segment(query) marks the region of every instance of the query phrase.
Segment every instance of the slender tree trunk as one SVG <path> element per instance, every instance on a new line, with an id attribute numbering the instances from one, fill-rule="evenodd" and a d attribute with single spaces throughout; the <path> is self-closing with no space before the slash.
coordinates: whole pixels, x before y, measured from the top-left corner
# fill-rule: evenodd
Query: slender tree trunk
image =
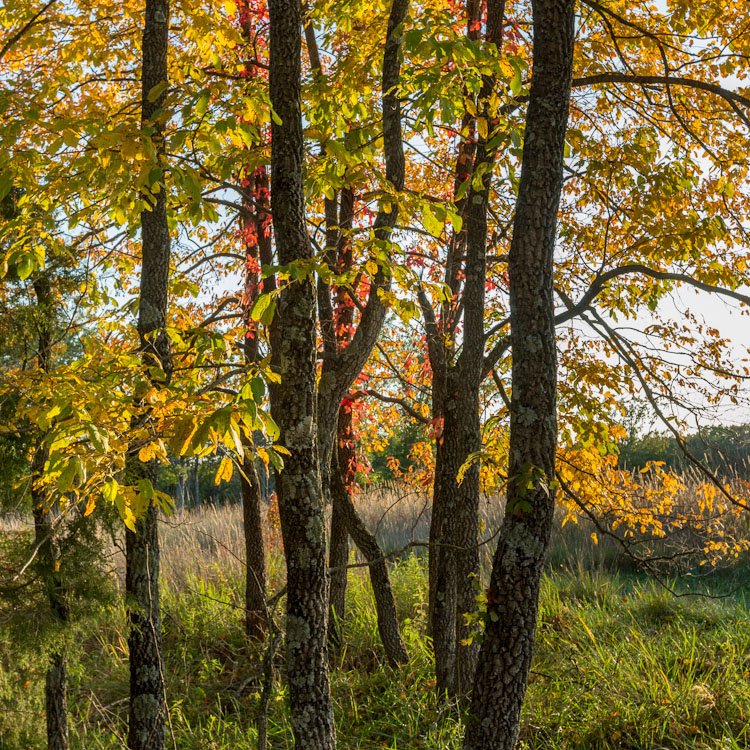
<path id="1" fill-rule="evenodd" d="M 245 253 L 245 287 L 243 297 L 243 317 L 246 328 L 244 349 L 247 377 L 252 376 L 259 363 L 259 326 L 251 317 L 252 307 L 260 294 L 266 291 L 260 277 L 260 254 L 271 255 L 271 249 L 268 177 L 265 167 L 259 167 L 247 178 L 249 185 L 243 192 L 243 202 L 240 217 Z M 262 492 L 259 476 L 254 461 L 246 455 L 254 449 L 249 439 L 245 446 L 244 475 L 241 479 L 243 506 L 243 525 L 246 555 L 246 583 L 245 590 L 246 610 L 245 623 L 248 636 L 263 640 L 267 627 L 266 596 L 266 572 L 261 508 Z"/>
<path id="2" fill-rule="evenodd" d="M 408 661 L 408 654 L 399 627 L 395 603 L 386 561 L 377 539 L 368 529 L 357 512 L 352 499 L 352 486 L 355 477 L 352 465 L 356 460 L 356 453 L 352 431 L 352 419 L 351 402 L 345 401 L 339 412 L 338 437 L 330 474 L 330 491 L 332 503 L 331 551 L 330 555 L 331 573 L 331 610 L 344 612 L 347 567 L 336 569 L 336 562 L 339 566 L 348 564 L 348 536 L 352 538 L 356 546 L 370 564 L 368 568 L 375 601 L 379 633 L 388 663 L 393 667 Z M 346 555 L 340 552 L 338 558 L 334 559 L 334 550 L 341 536 L 346 540 Z M 334 638 L 339 636 L 337 622 L 336 629 Z M 335 610 L 336 605 L 342 609 Z"/>
<path id="3" fill-rule="evenodd" d="M 176 506 L 178 515 L 181 519 L 184 511 L 184 482 L 181 474 L 177 474 L 176 479 L 175 491 L 176 495 Z M 179 467 L 179 464 L 175 465 Z"/>
<path id="4" fill-rule="evenodd" d="M 130 678 L 130 701 L 128 747 L 132 750 L 159 750 L 164 747 L 165 729 L 165 711 L 160 604 L 158 583 L 159 575 L 159 548 L 157 510 L 152 504 L 144 516 L 137 521 L 135 532 L 126 531 L 126 595 L 128 599 Z M 157 472 L 140 470 L 130 474 L 129 481 L 146 478 L 155 480 Z"/>
<path id="5" fill-rule="evenodd" d="M 352 419 L 351 406 L 347 404 L 341 406 L 339 410 L 336 443 L 333 449 L 333 453 L 337 460 L 332 460 L 329 470 L 329 480 L 328 489 L 331 499 L 331 517 L 329 563 L 330 570 L 329 617 L 329 638 L 333 646 L 341 646 L 341 625 L 345 617 L 346 591 L 348 578 L 349 546 L 349 533 L 347 520 L 336 500 L 336 493 L 344 490 L 348 495 L 354 477 L 349 465 L 354 458 L 352 438 Z"/>
<path id="6" fill-rule="evenodd" d="M 478 532 L 479 466 L 475 462 L 465 471 L 462 481 L 458 482 L 459 471 L 471 453 L 481 448 L 481 431 L 479 415 L 479 386 L 467 375 L 461 380 L 459 367 L 450 367 L 448 373 L 448 396 L 445 404 L 443 431 L 439 439 L 440 466 L 435 479 L 434 502 L 439 510 L 438 522 L 440 526 L 436 560 L 433 564 L 434 596 L 432 611 L 432 632 L 435 660 L 437 689 L 455 698 L 465 695 L 470 689 L 478 648 L 475 642 L 463 643 L 469 636 L 465 615 L 476 610 L 474 578 L 479 575 Z"/>
<path id="7" fill-rule="evenodd" d="M 462 248 L 464 277 L 462 294 L 464 330 L 462 350 L 456 361 L 451 363 L 451 350 L 441 354 L 442 363 L 436 368 L 442 380 L 434 389 L 434 402 L 443 421 L 439 431 L 433 506 L 435 530 L 431 529 L 430 567 L 431 625 L 434 646 L 437 688 L 453 698 L 465 699 L 472 684 L 478 655 L 478 645 L 471 637 L 465 616 L 476 609 L 476 581 L 480 574 L 478 543 L 480 486 L 479 463 L 475 462 L 466 468 L 459 484 L 458 473 L 471 455 L 481 449 L 480 392 L 484 354 L 484 307 L 486 267 L 487 220 L 490 186 L 496 152 L 487 149 L 487 135 L 480 134 L 471 148 L 462 148 L 456 170 L 457 189 L 472 174 L 482 174 L 479 183 L 472 179 L 470 188 L 456 206 L 464 218 L 463 236 L 455 238 L 449 256 L 447 283 L 457 290 L 458 261 L 456 252 Z M 488 0 L 485 40 L 501 49 L 505 0 Z M 488 100 L 496 86 L 494 77 L 485 75 L 478 100 L 481 116 L 493 123 L 497 114 L 489 110 Z M 476 19 L 481 5 L 473 0 L 467 2 L 468 36 L 478 35 Z M 451 309 L 443 309 L 444 321 L 451 321 L 456 313 Z M 466 161 L 473 157 L 470 170 Z"/>
<path id="8" fill-rule="evenodd" d="M 387 564 L 380 546 L 375 537 L 369 530 L 356 511 L 349 488 L 343 480 L 342 472 L 333 467 L 331 485 L 331 489 L 334 511 L 343 521 L 357 547 L 368 562 L 370 579 L 375 599 L 379 632 L 388 663 L 393 667 L 408 661 L 408 654 L 399 627 L 394 599 Z"/>
<path id="9" fill-rule="evenodd" d="M 128 746 L 130 750 L 160 750 L 164 747 L 166 713 L 163 674 L 161 619 L 159 592 L 159 546 L 157 509 L 152 503 L 144 516 L 136 520 L 135 531 L 126 530 L 126 605 L 129 619 L 130 691 Z M 142 257 L 138 321 L 141 357 L 144 367 L 162 369 L 164 376 L 152 377 L 153 386 L 159 387 L 170 377 L 171 363 L 168 338 L 162 330 L 166 324 L 170 254 L 170 238 L 167 220 L 166 190 L 163 182 L 158 192 L 151 198 L 152 206 L 141 213 Z M 160 161 L 164 159 L 163 124 L 151 118 L 164 106 L 164 92 L 153 101 L 148 100 L 153 88 L 168 81 L 167 65 L 169 15 L 169 0 L 146 0 L 143 49 L 141 117 L 143 126 L 152 128 L 152 139 Z M 158 470 L 156 462 L 143 463 L 137 457 L 137 446 L 132 446 L 126 462 L 126 480 L 131 484 L 147 479 L 155 488 Z M 133 426 L 139 428 L 148 425 L 149 415 L 146 409 Z"/>
<path id="10" fill-rule="evenodd" d="M 287 284 L 280 292 L 279 310 L 282 329 L 281 346 L 281 381 L 277 393 L 276 417 L 281 431 L 279 442 L 289 451 L 277 485 L 282 532 L 287 568 L 287 673 L 295 747 L 313 750 L 331 750 L 336 744 L 328 671 L 327 642 L 327 616 L 328 608 L 326 538 L 316 439 L 316 289 L 308 276 Z M 270 102 L 281 120 L 272 122 L 271 159 L 271 194 L 274 231 L 281 265 L 312 259 L 313 255 L 306 229 L 303 184 L 304 154 L 301 109 L 301 44 L 302 14 L 299 0 L 270 0 Z"/>
<path id="11" fill-rule="evenodd" d="M 254 461 L 246 455 L 243 465 L 244 475 L 241 480 L 246 561 L 245 612 L 246 635 L 260 640 L 264 639 L 267 626 L 266 605 L 266 573 L 262 521 L 261 500 L 262 496 L 259 477 Z"/>
<path id="12" fill-rule="evenodd" d="M 334 485 L 340 485 L 340 477 L 335 477 L 336 469 L 332 467 L 329 490 L 332 501 L 330 533 L 329 565 L 330 569 L 329 618 L 329 639 L 332 646 L 339 647 L 342 642 L 341 626 L 345 617 L 346 593 L 348 577 L 349 547 L 349 532 L 345 516 L 341 512 L 334 495 Z"/>
<path id="13" fill-rule="evenodd" d="M 574 0 L 533 0 L 534 43 L 532 81 L 526 121 L 522 168 L 509 261 L 512 350 L 513 354 L 508 499 L 503 525 L 494 560 L 488 596 L 486 626 L 475 681 L 464 743 L 465 750 L 511 750 L 515 747 L 534 643 L 542 567 L 549 541 L 553 516 L 556 437 L 556 360 L 553 295 L 553 259 L 571 81 L 574 40 Z"/>
<path id="14" fill-rule="evenodd" d="M 380 268 L 374 277 L 366 305 L 353 335 L 348 331 L 337 339 L 335 318 L 330 296 L 330 289 L 319 280 L 318 297 L 325 354 L 318 390 L 317 426 L 323 486 L 328 490 L 331 483 L 330 474 L 335 455 L 340 414 L 342 403 L 365 364 L 378 337 L 386 311 L 379 294 L 390 289 L 390 276 Z M 386 178 L 397 192 L 404 189 L 405 172 L 401 120 L 401 105 L 397 88 L 400 82 L 401 58 L 400 53 L 401 39 L 400 32 L 408 10 L 409 0 L 394 0 L 389 15 L 384 48 L 381 90 L 382 98 L 384 154 L 386 165 Z M 350 189 L 343 189 L 337 230 L 335 201 L 326 200 L 326 259 L 330 266 L 336 262 L 337 235 L 339 239 L 339 264 L 351 268 L 351 246 L 345 230 L 352 226 L 354 195 Z M 389 243 L 398 218 L 398 205 L 394 204 L 379 212 L 374 223 L 374 236 L 382 243 Z M 351 512 L 342 517 L 341 503 L 333 503 L 332 515 L 332 560 L 343 560 L 344 519 L 352 519 Z M 378 618 L 388 632 L 398 629 L 393 602 L 381 609 L 377 596 Z M 345 595 L 346 570 L 333 580 L 332 601 L 341 608 Z M 403 649 L 391 649 L 390 641 L 384 643 L 388 659 L 393 663 L 401 660 Z M 342 314 L 344 328 L 351 326 L 353 309 Z M 316 50 L 313 30 L 308 26 L 308 47 Z M 345 294 L 342 289 L 337 305 L 341 313 Z M 348 520 L 346 524 L 350 535 L 354 533 Z M 353 517 L 357 515 L 352 504 Z M 387 567 L 381 570 L 387 576 Z M 360 521 L 357 528 L 364 528 Z"/>
<path id="15" fill-rule="evenodd" d="M 37 567 L 46 592 L 48 604 L 55 619 L 63 626 L 69 619 L 69 608 L 68 597 L 59 569 L 60 561 L 52 521 L 52 508 L 47 507 L 47 493 L 38 485 L 48 456 L 48 451 L 41 439 L 32 462 L 32 487 L 31 491 L 35 533 L 35 541 L 38 546 L 37 557 Z M 69 737 L 67 711 L 67 667 L 65 651 L 59 650 L 51 655 L 45 679 L 45 706 L 48 750 L 69 750 Z M 37 357 L 40 370 L 48 374 L 50 368 L 52 343 L 51 315 L 53 304 L 49 277 L 42 273 L 33 283 L 37 302 L 38 351 Z"/>
<path id="16" fill-rule="evenodd" d="M 55 619 L 63 626 L 69 619 L 68 597 L 61 577 L 56 569 L 59 565 L 59 556 L 55 541 L 50 507 L 45 509 L 46 493 L 38 489 L 32 488 L 32 497 L 36 544 L 40 546 L 37 553 L 38 568 L 46 590 L 48 603 Z M 47 750 L 68 750 L 69 746 L 67 711 L 67 662 L 64 650 L 59 650 L 51 654 L 45 680 L 45 705 L 47 732 Z M 41 475 L 47 456 L 46 448 L 39 447 L 35 453 L 32 469 L 35 478 Z"/>

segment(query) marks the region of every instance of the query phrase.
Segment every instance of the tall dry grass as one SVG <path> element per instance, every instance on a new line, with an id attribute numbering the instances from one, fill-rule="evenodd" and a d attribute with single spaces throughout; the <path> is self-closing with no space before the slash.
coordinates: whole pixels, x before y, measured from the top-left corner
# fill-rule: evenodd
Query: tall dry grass
<path id="1" fill-rule="evenodd" d="M 548 556 L 549 567 L 556 568 L 629 572 L 637 569 L 674 574 L 697 568 L 705 560 L 734 562 L 731 555 L 719 549 L 712 560 L 703 553 L 717 533 L 741 546 L 750 540 L 750 511 L 740 512 L 718 504 L 711 510 L 699 509 L 698 497 L 703 478 L 687 471 L 681 478 L 682 487 L 670 512 L 673 517 L 689 518 L 689 522 L 671 526 L 671 518 L 663 518 L 665 532 L 662 537 L 619 523 L 615 514 L 603 514 L 594 525 L 583 513 L 565 524 L 565 511 L 558 511 Z M 197 580 L 213 584 L 228 584 L 240 594 L 244 585 L 244 545 L 241 504 L 214 507 L 210 506 L 161 519 L 161 573 L 164 584 L 174 591 L 186 590 Z M 426 491 L 396 482 L 382 482 L 361 490 L 355 497 L 355 505 L 369 529 L 375 533 L 385 554 L 394 560 L 411 556 L 426 557 L 431 517 L 430 495 Z M 480 536 L 481 558 L 485 572 L 489 570 L 496 536 L 502 520 L 504 501 L 498 494 L 482 497 L 480 508 Z M 284 584 L 284 566 L 277 512 L 273 506 L 267 506 L 265 516 L 265 538 L 271 591 Z M 0 516 L 0 532 L 29 533 L 33 527 L 30 517 L 16 513 Z M 124 582 L 123 539 L 115 539 L 105 554 L 121 586 Z M 737 479 L 729 487 L 740 497 L 747 493 L 747 486 Z M 633 497 L 633 508 L 639 503 L 638 497 Z M 651 480 L 642 476 L 643 487 Z"/>

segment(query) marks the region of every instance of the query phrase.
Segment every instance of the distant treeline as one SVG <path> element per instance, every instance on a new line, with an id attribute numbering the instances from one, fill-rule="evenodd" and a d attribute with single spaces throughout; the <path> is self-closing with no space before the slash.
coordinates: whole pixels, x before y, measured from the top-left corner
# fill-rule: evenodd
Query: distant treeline
<path id="1" fill-rule="evenodd" d="M 713 471 L 723 476 L 737 476 L 750 479 L 750 424 L 730 426 L 712 426 L 685 437 L 684 450 L 672 435 L 658 434 L 653 432 L 642 436 L 632 436 L 620 445 L 619 464 L 624 468 L 640 470 L 650 461 L 662 461 L 667 468 L 679 472 L 686 470 L 695 465 L 686 454 L 686 451 Z"/>

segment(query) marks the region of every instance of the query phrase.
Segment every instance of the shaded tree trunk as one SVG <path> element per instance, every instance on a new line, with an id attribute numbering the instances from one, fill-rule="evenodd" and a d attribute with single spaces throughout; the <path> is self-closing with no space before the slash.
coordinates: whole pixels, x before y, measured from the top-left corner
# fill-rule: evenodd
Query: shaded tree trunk
<path id="1" fill-rule="evenodd" d="M 465 471 L 460 484 L 457 475 L 471 455 L 481 450 L 480 391 L 484 353 L 484 308 L 486 268 L 487 219 L 491 178 L 496 150 L 487 148 L 488 135 L 474 137 L 471 127 L 470 136 L 462 145 L 456 167 L 456 192 L 467 179 L 473 179 L 465 197 L 456 201 L 456 208 L 464 217 L 464 230 L 452 239 L 446 267 L 446 282 L 456 296 L 459 291 L 459 278 L 462 267 L 464 279 L 461 294 L 464 326 L 462 353 L 453 361 L 453 351 L 445 348 L 434 320 L 428 323 L 428 350 L 437 382 L 433 386 L 433 410 L 438 441 L 433 502 L 433 520 L 430 531 L 430 626 L 434 647 L 437 689 L 452 698 L 465 698 L 472 684 L 478 655 L 478 644 L 471 639 L 465 615 L 476 610 L 476 581 L 480 574 L 478 542 L 480 485 L 479 464 L 475 461 Z M 505 0 L 488 0 L 484 40 L 501 49 Z M 491 123 L 498 114 L 489 111 L 488 99 L 496 86 L 494 77 L 485 75 L 478 100 L 482 115 Z M 478 39 L 480 3 L 469 0 L 467 7 L 468 37 Z M 447 339 L 453 341 L 457 322 L 457 310 L 445 304 L 442 313 L 442 324 L 451 332 Z M 471 119 L 467 113 L 464 124 L 473 126 Z M 478 185 L 472 174 L 482 174 Z"/>
<path id="2" fill-rule="evenodd" d="M 327 639 L 328 592 L 325 527 L 316 440 L 316 332 L 315 287 L 308 276 L 287 284 L 280 292 L 279 310 L 282 329 L 280 362 L 281 374 L 274 412 L 281 432 L 279 442 L 289 451 L 277 483 L 279 507 L 287 569 L 287 619 L 286 636 L 287 668 L 292 724 L 296 747 L 323 750 L 335 748 L 336 742 L 328 672 Z M 274 231 L 281 265 L 313 258 L 306 230 L 303 184 L 304 154 L 301 111 L 301 41 L 302 15 L 299 0 L 270 0 L 270 100 L 281 121 L 271 123 L 271 195 Z"/>
<path id="3" fill-rule="evenodd" d="M 254 374 L 253 370 L 259 366 L 259 326 L 251 317 L 252 306 L 260 294 L 267 292 L 266 283 L 260 279 L 261 262 L 270 263 L 271 249 L 270 215 L 268 174 L 265 167 L 258 167 L 247 180 L 249 186 L 243 190 L 243 203 L 240 213 L 240 219 L 245 249 L 245 287 L 243 297 L 243 317 L 246 327 L 244 349 L 247 378 Z M 253 459 L 246 455 L 254 449 L 249 440 L 245 443 L 246 454 L 243 464 L 245 476 L 241 477 L 243 508 L 243 526 L 246 556 L 245 615 L 246 634 L 251 637 L 263 639 L 268 625 L 266 607 L 266 572 L 261 505 L 263 494 L 259 476 Z"/>
<path id="4" fill-rule="evenodd" d="M 345 566 L 348 562 L 348 537 L 350 536 L 369 564 L 368 568 L 375 601 L 379 633 L 388 663 L 393 667 L 408 661 L 408 654 L 400 631 L 387 563 L 375 535 L 371 533 L 357 512 L 352 499 L 352 486 L 355 476 L 353 465 L 356 460 L 356 453 L 352 429 L 352 419 L 351 402 L 346 399 L 340 410 L 337 438 L 331 469 L 330 490 L 332 505 L 331 549 L 330 562 L 332 568 L 331 579 L 331 609 L 340 606 L 343 617 L 347 567 L 336 570 L 334 564 L 334 542 L 340 534 L 346 541 L 346 556 L 339 552 L 337 563 Z M 334 584 L 337 580 L 340 587 L 334 600 Z"/>
<path id="5" fill-rule="evenodd" d="M 266 603 L 266 571 L 263 535 L 261 502 L 262 494 L 258 472 L 252 457 L 246 456 L 243 462 L 244 475 L 241 479 L 243 510 L 243 520 L 246 560 L 245 610 L 245 628 L 248 636 L 263 640 L 267 626 Z"/>
<path id="6" fill-rule="evenodd" d="M 329 490 L 332 505 L 330 531 L 329 565 L 330 569 L 329 618 L 329 639 L 332 646 L 339 647 L 342 642 L 341 626 L 345 617 L 346 595 L 348 576 L 349 548 L 349 531 L 345 515 L 341 512 L 336 500 L 336 492 L 342 484 L 341 477 L 337 476 L 337 470 L 332 466 Z M 344 490 L 348 494 L 349 490 L 344 485 Z"/>
<path id="7" fill-rule="evenodd" d="M 161 619 L 159 592 L 159 545 L 157 508 L 151 503 L 145 515 L 137 520 L 134 531 L 126 530 L 126 606 L 130 628 L 128 640 L 130 659 L 130 696 L 128 746 L 130 750 L 160 750 L 164 746 L 166 713 L 163 674 Z M 153 206 L 141 213 L 142 259 L 137 329 L 139 334 L 141 358 L 144 368 L 159 368 L 165 376 L 150 376 L 153 386 L 159 387 L 169 380 L 171 369 L 169 341 L 163 330 L 166 324 L 170 254 L 170 245 L 165 186 L 161 182 L 159 191 L 149 198 Z M 163 138 L 164 125 L 152 117 L 164 106 L 165 92 L 149 102 L 149 94 L 155 86 L 168 82 L 167 64 L 169 13 L 169 0 L 146 0 L 143 46 L 141 117 L 143 126 L 151 128 L 156 153 L 162 164 L 165 157 Z M 130 485 L 146 479 L 155 488 L 158 470 L 156 461 L 144 463 L 138 459 L 136 445 L 130 448 L 126 463 L 126 480 Z M 149 414 L 139 403 L 141 415 L 135 418 L 134 431 L 148 426 Z"/>
<path id="8" fill-rule="evenodd" d="M 429 548 L 433 563 L 434 586 L 431 624 L 436 668 L 436 688 L 454 698 L 466 694 L 471 686 L 478 647 L 476 643 L 462 643 L 469 635 L 464 614 L 476 610 L 474 578 L 479 576 L 478 528 L 479 494 L 479 465 L 475 462 L 466 470 L 461 483 L 457 479 L 460 469 L 471 453 L 481 449 L 481 430 L 479 414 L 479 385 L 472 372 L 461 375 L 461 367 L 450 367 L 448 372 L 447 397 L 444 412 L 443 432 L 439 438 L 433 507 L 437 507 L 437 533 L 430 532 L 436 546 Z"/>
<path id="9" fill-rule="evenodd" d="M 126 593 L 130 631 L 128 640 L 130 665 L 130 700 L 128 746 L 131 750 L 159 750 L 164 746 L 165 718 L 160 600 L 158 583 L 159 575 L 159 547 L 157 509 L 152 504 L 144 516 L 137 521 L 135 532 L 126 530 Z M 128 482 L 146 478 L 155 481 L 157 473 L 148 467 L 139 470 L 133 463 Z"/>
<path id="10" fill-rule="evenodd" d="M 49 606 L 54 618 L 63 626 L 69 619 L 69 602 L 63 579 L 59 572 L 60 562 L 52 519 L 53 510 L 49 507 L 47 493 L 38 485 L 49 453 L 41 438 L 32 461 L 32 484 L 31 493 L 37 554 L 37 569 L 45 590 Z M 67 710 L 67 662 L 64 649 L 51 654 L 45 678 L 45 707 L 48 750 L 69 750 L 69 736 Z M 43 273 L 32 282 L 37 302 L 38 349 L 37 356 L 39 369 L 47 374 L 50 370 L 52 347 L 51 317 L 53 306 L 53 300 L 49 277 Z"/>
<path id="11" fill-rule="evenodd" d="M 193 507 L 196 511 L 199 509 L 201 504 L 200 491 L 199 461 L 199 457 L 195 455 L 193 465 Z"/>
<path id="12" fill-rule="evenodd" d="M 491 574 L 485 631 L 475 680 L 464 743 L 465 750 L 511 750 L 515 746 L 534 644 L 541 574 L 553 520 L 556 437 L 556 360 L 553 291 L 553 260 L 571 82 L 574 39 L 574 0 L 533 0 L 534 45 L 532 79 L 523 150 L 523 162 L 509 260 L 512 354 L 512 391 L 507 506 Z"/>
<path id="13" fill-rule="evenodd" d="M 340 504 L 336 502 L 337 495 L 344 491 L 349 496 L 353 479 L 351 463 L 354 459 L 352 432 L 352 415 L 350 403 L 341 406 L 339 410 L 336 441 L 333 451 L 336 460 L 331 462 L 328 491 L 331 499 L 331 517 L 329 563 L 330 570 L 329 617 L 329 638 L 332 644 L 337 647 L 341 645 L 341 628 L 345 615 L 349 554 L 349 532 L 346 515 L 341 512 Z M 351 326 L 351 318 L 347 322 Z"/>

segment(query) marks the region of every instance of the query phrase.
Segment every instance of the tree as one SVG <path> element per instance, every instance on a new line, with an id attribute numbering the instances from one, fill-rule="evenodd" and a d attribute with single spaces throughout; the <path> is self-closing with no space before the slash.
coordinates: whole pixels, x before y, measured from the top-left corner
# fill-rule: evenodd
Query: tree
<path id="1" fill-rule="evenodd" d="M 390 247 L 399 212 L 398 202 L 382 204 L 371 229 L 376 261 L 368 256 L 365 266 L 375 268 L 365 302 L 357 299 L 357 287 L 362 278 L 361 272 L 351 286 L 340 283 L 332 300 L 332 284 L 322 274 L 318 274 L 317 295 L 323 343 L 323 358 L 318 388 L 317 428 L 324 491 L 330 493 L 332 505 L 330 554 L 331 578 L 330 608 L 333 619 L 329 630 L 335 643 L 339 641 L 338 623 L 344 615 L 349 535 L 368 561 L 371 581 L 375 597 L 379 630 L 388 661 L 394 665 L 405 662 L 408 657 L 399 628 L 387 566 L 378 542 L 359 517 L 351 497 L 353 475 L 351 467 L 355 457 L 352 429 L 352 386 L 364 367 L 380 332 L 386 313 L 384 297 L 391 288 Z M 392 5 L 388 18 L 383 55 L 381 86 L 383 144 L 387 190 L 403 191 L 405 174 L 401 109 L 398 93 L 401 71 L 401 36 L 409 2 L 397 0 Z M 325 236 L 324 260 L 326 277 L 334 270 L 343 279 L 352 276 L 355 267 L 352 239 L 355 209 L 355 192 L 350 184 L 324 200 Z M 310 22 L 306 27 L 306 39 L 313 67 L 318 76 L 322 75 L 313 28 Z M 360 308 L 360 320 L 354 325 L 355 306 Z"/>
<path id="2" fill-rule="evenodd" d="M 296 264 L 299 270 L 296 278 L 280 290 L 279 311 L 282 329 L 280 362 L 281 376 L 274 413 L 280 429 L 280 445 L 288 451 L 277 485 L 279 508 L 287 567 L 287 609 L 286 632 L 287 668 L 295 745 L 324 750 L 336 747 L 327 660 L 327 579 L 325 527 L 316 440 L 316 333 L 315 288 L 310 276 L 312 251 L 306 227 L 303 185 L 304 152 L 301 109 L 301 7 L 298 0 L 271 0 L 270 5 L 270 100 L 279 120 L 272 123 L 271 154 L 271 203 L 275 236 L 281 265 Z M 308 269 L 299 266 L 307 261 Z"/>
<path id="3" fill-rule="evenodd" d="M 32 460 L 32 487 L 31 491 L 39 574 L 44 583 L 50 608 L 61 624 L 69 620 L 69 604 L 65 583 L 59 572 L 60 566 L 58 543 L 53 522 L 53 512 L 42 477 L 49 452 L 41 435 Z M 65 652 L 61 650 L 52 655 L 46 677 L 45 694 L 48 750 L 69 750 L 67 698 L 67 662 Z M 48 373 L 51 367 L 52 347 L 52 332 L 53 298 L 50 279 L 47 273 L 39 273 L 33 282 L 37 303 L 38 350 L 37 355 L 38 368 L 43 373 Z"/>
<path id="4" fill-rule="evenodd" d="M 555 458 L 557 446 L 556 355 L 553 286 L 554 251 L 558 210 L 563 180 L 563 162 L 572 72 L 575 31 L 574 0 L 533 0 L 534 35 L 532 81 L 525 128 L 523 162 L 508 265 L 510 286 L 513 361 L 507 503 L 488 588 L 485 629 L 472 695 L 464 746 L 468 750 L 490 747 L 511 749 L 515 746 L 533 648 L 542 566 L 549 541 L 554 509 Z"/>
<path id="5" fill-rule="evenodd" d="M 159 546 L 157 506 L 152 500 L 157 478 L 157 462 L 138 455 L 137 444 L 129 449 L 125 472 L 127 483 L 137 486 L 146 498 L 146 508 L 133 529 L 126 529 L 126 602 L 130 627 L 128 639 L 130 666 L 130 700 L 128 746 L 131 750 L 160 750 L 164 744 L 166 713 L 159 589 Z M 170 248 L 166 187 L 163 181 L 157 181 L 148 199 L 151 204 L 141 212 L 141 233 L 142 247 L 138 320 L 139 348 L 146 377 L 143 392 L 134 394 L 136 402 L 143 411 L 133 419 L 133 431 L 149 430 L 149 409 L 142 399 L 147 385 L 158 389 L 169 382 L 171 367 L 169 340 L 166 334 Z M 167 61 L 169 21 L 169 0 L 147 0 L 142 45 L 142 75 L 141 114 L 142 126 L 153 142 L 156 155 L 155 168 L 164 171 L 165 148 L 163 143 L 165 90 L 168 82 Z"/>
<path id="6" fill-rule="evenodd" d="M 452 696 L 465 696 L 473 679 L 478 647 L 471 637 L 465 616 L 476 608 L 473 582 L 480 574 L 478 545 L 480 477 L 477 460 L 461 473 L 470 456 L 481 450 L 480 391 L 484 364 L 486 253 L 490 189 L 498 144 L 490 141 L 490 124 L 499 123 L 497 108 L 489 101 L 498 83 L 497 75 L 485 73 L 472 111 L 465 110 L 455 171 L 454 203 L 456 212 L 462 219 L 460 231 L 453 230 L 445 261 L 445 283 L 452 295 L 442 303 L 440 326 L 424 292 L 419 295 L 425 321 L 432 374 L 433 423 L 438 425 L 432 521 L 430 529 L 430 625 L 434 643 L 437 687 Z M 485 43 L 497 55 L 501 54 L 505 9 L 505 1 L 487 3 Z M 482 22 L 480 3 L 468 2 L 466 8 L 467 39 L 478 44 Z M 456 354 L 458 330 L 463 318 L 463 339 L 461 353 Z"/>

